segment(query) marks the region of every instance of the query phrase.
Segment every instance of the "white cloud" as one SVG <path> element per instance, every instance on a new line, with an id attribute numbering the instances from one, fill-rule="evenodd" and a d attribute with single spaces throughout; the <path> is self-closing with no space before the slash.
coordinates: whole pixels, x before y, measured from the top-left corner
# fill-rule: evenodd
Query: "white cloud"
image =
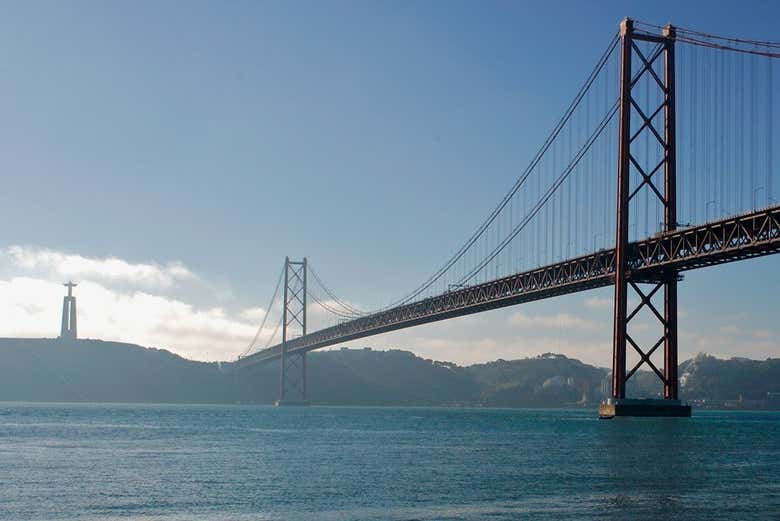
<path id="1" fill-rule="evenodd" d="M 188 358 L 200 360 L 234 360 L 245 348 L 254 335 L 258 325 L 254 320 L 249 320 L 243 311 L 232 317 L 223 308 L 199 308 L 181 301 L 138 291 L 124 292 L 113 290 L 97 283 L 85 282 L 77 287 L 78 337 L 129 342 L 145 346 L 166 348 Z M 0 335 L 14 337 L 54 337 L 58 335 L 61 312 L 62 287 L 58 283 L 27 277 L 18 277 L 0 282 Z M 267 326 L 261 335 L 266 338 L 270 336 L 272 328 Z"/>
<path id="2" fill-rule="evenodd" d="M 85 279 L 114 283 L 118 282 L 138 285 L 148 288 L 167 288 L 178 282 L 191 281 L 198 277 L 181 262 L 170 262 L 163 265 L 155 263 L 131 263 L 115 257 L 93 258 L 51 250 L 14 245 L 7 248 L 3 254 L 14 268 L 41 275 L 56 276 L 62 279 L 73 279 L 77 281 Z"/>
<path id="3" fill-rule="evenodd" d="M 0 291 L 4 295 L 0 305 L 0 336 L 25 337 L 56 337 L 59 333 L 63 289 L 60 283 L 67 279 L 75 279 L 79 284 L 75 291 L 78 305 L 78 337 L 129 342 L 145 346 L 166 348 L 188 358 L 200 360 L 231 360 L 243 353 L 265 315 L 265 308 L 252 307 L 230 313 L 220 306 L 199 307 L 187 301 L 201 295 L 205 301 L 214 302 L 212 287 L 181 263 L 132 263 L 115 257 L 93 258 L 42 248 L 11 246 L 0 251 L 0 273 L 10 274 L 10 278 L 0 278 Z M 278 299 L 257 342 L 260 347 L 267 344 L 279 321 L 282 298 Z M 329 325 L 326 312 L 313 304 L 309 309 L 309 330 Z M 188 298 L 170 296 L 167 292 L 173 286 Z M 325 301 L 325 305 L 338 306 L 335 302 Z"/>
<path id="4" fill-rule="evenodd" d="M 509 317 L 509 323 L 520 328 L 540 328 L 566 330 L 572 330 L 570 329 L 593 331 L 598 329 L 597 323 L 578 316 L 566 313 L 561 313 L 553 315 L 545 315 L 531 316 L 521 312 L 517 312 Z"/>
<path id="5" fill-rule="evenodd" d="M 634 323 L 633 322 L 628 326 L 631 332 L 645 332 L 650 330 L 650 326 L 648 323 L 644 322 L 640 322 Z"/>
<path id="6" fill-rule="evenodd" d="M 680 360 L 690 357 L 700 352 L 704 352 L 723 358 L 729 358 L 735 356 L 741 356 L 758 359 L 777 357 L 779 346 L 777 339 L 779 335 L 775 332 L 764 329 L 753 331 L 728 324 L 714 331 L 680 331 Z"/>
<path id="7" fill-rule="evenodd" d="M 592 297 L 585 299 L 584 304 L 586 308 L 599 310 L 606 309 L 613 309 L 613 303 L 612 299 L 599 297 Z"/>
<path id="8" fill-rule="evenodd" d="M 250 308 L 240 311 L 239 317 L 244 320 L 258 323 L 263 320 L 267 309 L 260 307 L 253 307 L 255 308 Z"/>

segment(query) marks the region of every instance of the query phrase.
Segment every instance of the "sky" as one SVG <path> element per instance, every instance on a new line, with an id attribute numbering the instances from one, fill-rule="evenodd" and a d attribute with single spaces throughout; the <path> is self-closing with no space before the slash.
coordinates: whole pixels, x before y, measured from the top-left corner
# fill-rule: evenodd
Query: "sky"
<path id="1" fill-rule="evenodd" d="M 516 179 L 572 97 L 625 16 L 659 24 L 668 22 L 713 33 L 776 41 L 780 5 L 772 2 L 151 2 L 7 2 L 0 23 L 0 163 L 2 175 L 0 237 L 0 337 L 53 337 L 58 334 L 64 281 L 76 280 L 80 336 L 162 347 L 197 360 L 233 360 L 254 336 L 285 256 L 308 257 L 331 288 L 357 306 L 374 308 L 415 287 L 461 245 Z M 551 350 L 607 367 L 611 354 L 611 290 L 603 289 L 434 324 L 354 342 L 348 345 L 408 349 L 422 356 L 466 364 L 502 358 L 522 358 Z M 778 357 L 780 329 L 776 322 L 776 291 L 780 284 L 780 258 L 771 257 L 688 273 L 680 288 L 680 358 L 704 351 L 721 356 Z"/>

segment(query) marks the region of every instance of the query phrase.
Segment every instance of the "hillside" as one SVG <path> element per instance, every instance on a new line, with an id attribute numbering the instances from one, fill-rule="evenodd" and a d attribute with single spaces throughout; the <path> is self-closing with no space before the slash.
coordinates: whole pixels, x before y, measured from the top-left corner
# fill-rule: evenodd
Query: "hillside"
<path id="1" fill-rule="evenodd" d="M 235 401 L 236 395 L 216 363 L 205 363 L 190 361 L 164 350 L 145 348 L 136 345 L 94 340 L 65 341 L 57 339 L 0 339 L 0 400 L 9 401 L 166 402 L 178 402 L 202 403 Z"/>
<path id="2" fill-rule="evenodd" d="M 600 401 L 600 384 L 606 374 L 604 370 L 561 355 L 547 353 L 536 358 L 508 361 L 503 360 L 467 367 L 466 371 L 480 387 L 479 402 L 489 406 L 514 407 L 553 407 L 570 404 Z"/>
<path id="3" fill-rule="evenodd" d="M 227 364 L 193 362 L 164 350 L 121 343 L 92 340 L 65 341 L 57 339 L 0 339 L 0 401 L 74 401 L 208 403 L 272 403 L 278 396 L 278 364 L 261 365 L 237 373 Z M 559 355 L 548 355 L 533 359 L 495 362 L 467 367 L 419 358 L 410 352 L 401 350 L 375 351 L 367 348 L 313 352 L 308 357 L 308 389 L 312 403 L 352 405 L 420 405 L 558 406 L 577 403 L 584 395 L 599 400 L 596 392 L 605 371 Z"/>
<path id="4" fill-rule="evenodd" d="M 679 372 L 684 396 L 688 399 L 718 405 L 722 403 L 731 407 L 766 408 L 780 408 L 780 359 L 770 359 L 763 361 L 740 358 L 725 360 L 704 354 L 701 354 L 680 364 Z"/>
<path id="5" fill-rule="evenodd" d="M 57 339 L 0 339 L 0 401 L 156 402 L 161 403 L 248 403 L 271 404 L 278 396 L 279 375 L 277 364 L 264 365 L 234 372 L 229 364 L 195 362 L 161 349 L 146 348 L 130 344 L 92 340 L 64 341 Z M 463 367 L 450 363 L 423 359 L 403 350 L 376 351 L 367 348 L 313 352 L 308 356 L 309 396 L 314 404 L 443 406 L 459 405 L 513 407 L 554 407 L 596 404 L 602 398 L 601 385 L 608 371 L 564 356 L 550 353 L 522 360 L 503 360 Z M 706 407 L 780 408 L 780 358 L 761 361 L 741 359 L 721 360 L 704 354 L 680 364 L 682 397 Z M 634 396 L 652 396 L 660 390 L 653 374 L 640 372 L 630 381 L 629 392 Z"/>

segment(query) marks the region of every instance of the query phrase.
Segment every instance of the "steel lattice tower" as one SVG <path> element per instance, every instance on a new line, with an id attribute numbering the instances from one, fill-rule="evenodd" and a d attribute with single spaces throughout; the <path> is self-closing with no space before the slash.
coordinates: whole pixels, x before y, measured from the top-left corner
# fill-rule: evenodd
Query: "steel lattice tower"
<path id="1" fill-rule="evenodd" d="M 632 19 L 625 19 L 620 26 L 622 43 L 619 129 L 617 209 L 615 254 L 616 258 L 614 316 L 612 394 L 615 399 L 625 399 L 627 381 L 642 365 L 647 364 L 664 384 L 664 399 L 678 400 L 677 350 L 677 283 L 680 277 L 676 270 L 663 268 L 638 276 L 632 275 L 631 266 L 628 262 L 632 252 L 628 239 L 630 222 L 629 202 L 644 189 L 658 199 L 663 209 L 663 232 L 671 232 L 677 228 L 676 203 L 675 98 L 675 64 L 674 57 L 675 29 L 669 24 L 660 36 L 635 33 Z M 642 348 L 628 333 L 628 324 L 646 306 L 662 327 L 663 333 L 654 345 Z M 642 106 L 638 96 L 634 96 L 638 81 L 644 74 L 652 77 L 650 84 L 660 89 L 661 106 Z M 651 133 L 651 146 L 659 148 L 661 160 L 656 164 L 642 164 L 636 141 L 643 132 Z M 641 356 L 639 362 L 626 373 L 626 352 L 628 344 Z M 651 356 L 662 344 L 664 349 L 664 366 L 661 372 L 652 361 Z M 640 298 L 639 305 L 628 314 L 628 299 L 629 287 Z M 664 297 L 662 314 L 653 303 L 652 298 L 662 288 Z M 636 41 L 652 42 L 656 45 L 649 54 L 643 53 Z M 632 189 L 629 182 L 632 172 L 641 176 L 641 182 Z M 660 78 L 653 65 L 663 56 L 663 74 Z M 654 121 L 662 114 L 663 128 L 659 129 Z M 632 70 L 633 58 L 639 58 L 637 71 Z M 663 184 L 659 186 L 657 173 L 663 171 Z"/>
<path id="2" fill-rule="evenodd" d="M 306 404 L 307 391 L 306 386 L 307 371 L 306 366 L 306 351 L 287 353 L 287 341 L 306 335 L 307 271 L 307 261 L 305 257 L 302 261 L 292 261 L 286 256 L 284 271 L 284 287 L 282 325 L 282 338 L 280 362 L 280 394 L 276 405 L 299 405 Z"/>

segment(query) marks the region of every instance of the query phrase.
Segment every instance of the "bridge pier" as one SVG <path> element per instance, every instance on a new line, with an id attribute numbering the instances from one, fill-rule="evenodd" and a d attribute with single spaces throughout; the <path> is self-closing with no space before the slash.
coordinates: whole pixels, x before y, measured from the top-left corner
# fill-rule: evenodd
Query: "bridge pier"
<path id="1" fill-rule="evenodd" d="M 612 397 L 601 405 L 599 412 L 601 418 L 611 418 L 615 416 L 690 416 L 690 407 L 678 401 L 677 349 L 677 283 L 680 277 L 676 271 L 667 269 L 639 277 L 633 276 L 628 260 L 631 256 L 628 232 L 630 225 L 630 201 L 644 189 L 657 197 L 664 210 L 664 233 L 673 231 L 677 228 L 676 202 L 675 72 L 674 51 L 675 29 L 669 24 L 660 36 L 635 32 L 632 20 L 627 18 L 621 24 L 621 84 L 620 88 L 616 238 L 615 255 L 615 285 L 613 346 Z M 664 400 L 626 400 L 626 382 L 644 365 L 648 365 L 664 384 Z M 652 347 L 643 347 L 629 334 L 628 325 L 646 307 L 662 326 L 663 334 Z M 662 106 L 643 106 L 639 96 L 633 96 L 633 90 L 639 85 L 638 80 L 645 74 L 653 77 L 663 99 Z M 642 164 L 641 154 L 634 151 L 632 145 L 643 132 L 652 132 L 654 146 L 658 147 L 662 160 L 658 165 Z M 640 356 L 639 362 L 627 373 L 627 348 L 628 344 Z M 663 371 L 659 370 L 650 358 L 662 344 L 664 351 Z M 663 288 L 663 313 L 659 312 L 651 299 Z M 640 299 L 640 303 L 628 314 L 629 290 Z M 657 44 L 649 54 L 643 53 L 637 40 Z M 664 61 L 662 81 L 656 71 L 654 63 L 662 56 Z M 658 130 L 653 118 L 663 110 L 664 129 Z M 654 180 L 654 175 L 663 167 L 664 183 L 660 188 Z M 632 61 L 633 56 L 640 58 L 635 71 Z M 640 181 L 637 186 L 631 187 L 631 177 Z"/>

